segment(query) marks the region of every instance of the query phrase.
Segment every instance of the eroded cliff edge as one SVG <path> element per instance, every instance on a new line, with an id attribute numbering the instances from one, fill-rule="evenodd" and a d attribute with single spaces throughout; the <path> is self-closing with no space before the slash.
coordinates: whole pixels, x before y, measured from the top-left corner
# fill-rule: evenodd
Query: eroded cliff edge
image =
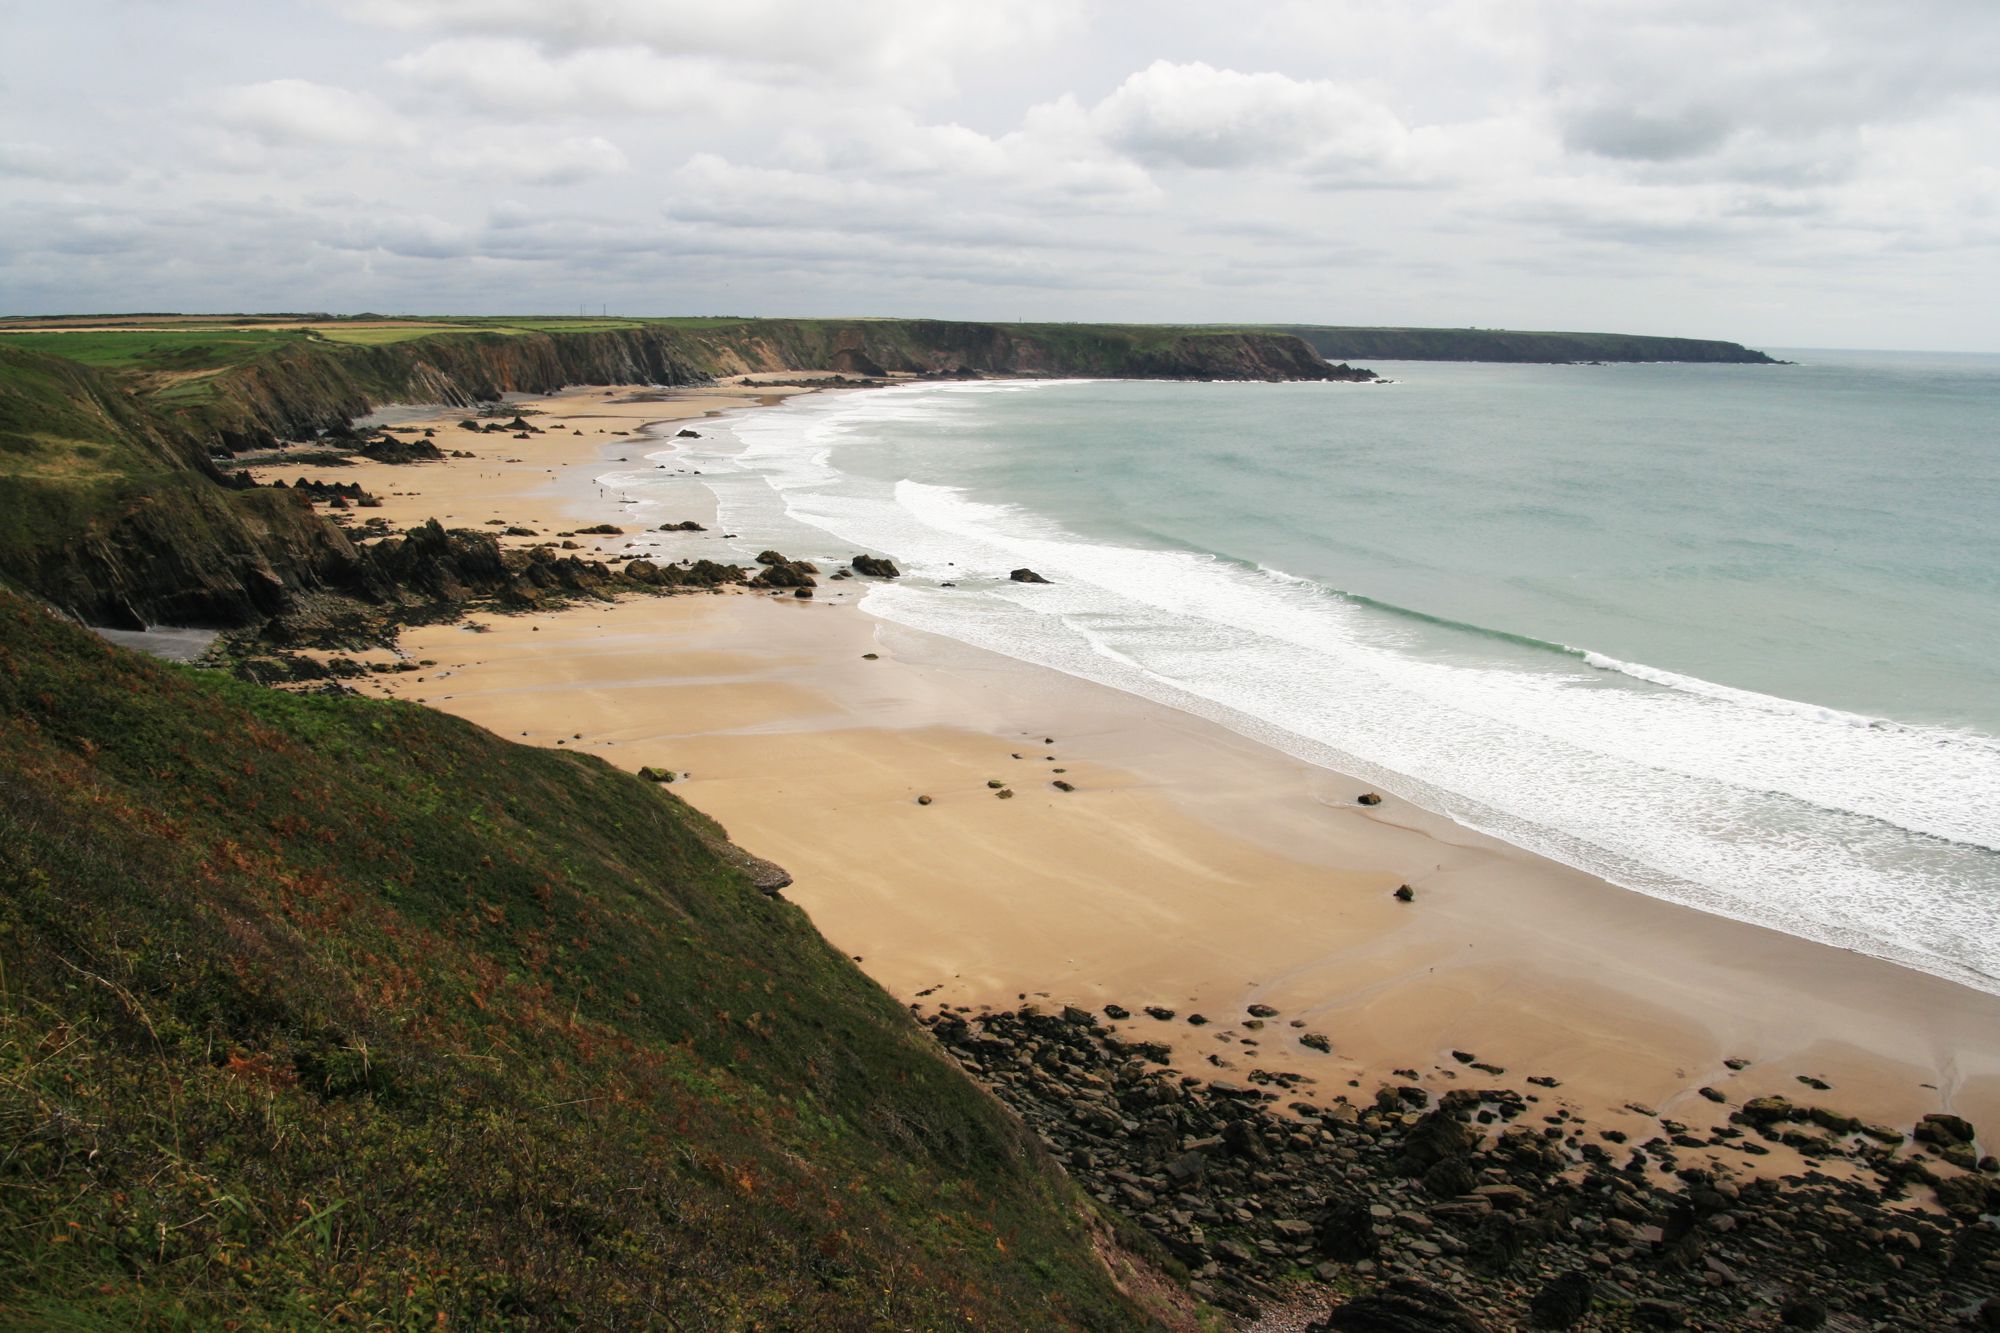
<path id="1" fill-rule="evenodd" d="M 745 373 L 832 369 L 851 375 L 1044 375 L 1173 379 L 1282 380 L 1369 379 L 1370 372 L 1328 364 L 1299 339 L 1276 333 L 1192 330 L 1153 326 L 1011 325 L 899 320 L 715 320 L 571 331 L 525 329 L 444 331 L 376 346 L 303 335 L 243 362 L 150 375 L 123 373 L 0 344 L 0 580 L 49 600 L 87 623 L 132 628 L 154 623 L 223 627 L 255 623 L 281 612 L 302 592 L 329 590 L 379 598 L 381 579 L 345 535 L 294 495 L 242 486 L 224 471 L 230 455 L 341 428 L 386 402 L 473 404 L 514 392 L 547 393 L 572 385 L 691 385 Z"/>

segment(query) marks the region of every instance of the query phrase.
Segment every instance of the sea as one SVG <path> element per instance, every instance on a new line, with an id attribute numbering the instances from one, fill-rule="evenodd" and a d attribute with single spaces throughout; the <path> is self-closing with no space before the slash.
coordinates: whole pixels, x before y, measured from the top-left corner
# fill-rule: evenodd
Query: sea
<path id="1" fill-rule="evenodd" d="M 1386 383 L 934 382 L 804 399 L 702 423 L 702 437 L 660 442 L 647 467 L 602 478 L 642 501 L 662 477 L 699 478 L 742 547 L 833 559 L 864 551 L 893 558 L 905 576 L 867 587 L 865 613 L 1165 702 L 1632 890 L 2000 992 L 2000 356 L 1795 350 L 1790 365 L 1376 363 Z M 1048 584 L 1012 581 L 1015 568 L 1034 569 Z"/>

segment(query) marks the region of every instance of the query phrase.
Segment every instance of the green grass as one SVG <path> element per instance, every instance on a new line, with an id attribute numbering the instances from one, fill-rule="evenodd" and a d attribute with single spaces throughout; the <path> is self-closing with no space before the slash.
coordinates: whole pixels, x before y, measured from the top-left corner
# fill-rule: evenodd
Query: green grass
<path id="1" fill-rule="evenodd" d="M 668 794 L 587 756 L 521 747 L 416 705 L 288 696 L 125 653 L 0 593 L 0 1327 L 576 1326 L 709 1328 L 1143 1328 L 1090 1253 L 1086 1202 L 1044 1165 L 1023 1132 L 934 1051 L 897 1005 L 819 938 L 798 908 L 756 893 L 711 851 L 712 826 Z"/>
<path id="2" fill-rule="evenodd" d="M 169 330 L 123 329 L 70 332 L 17 332 L 0 330 L 0 346 L 57 356 L 101 368 L 155 372 L 208 371 L 248 362 L 277 348 L 306 340 L 304 332 L 288 329 L 232 329 L 219 327 Z"/>
<path id="3" fill-rule="evenodd" d="M 440 332 L 452 332 L 450 325 L 413 323 L 379 327 L 351 327 L 331 325 L 316 328 L 311 332 L 316 336 L 330 342 L 370 346 L 388 345 L 428 337 Z"/>

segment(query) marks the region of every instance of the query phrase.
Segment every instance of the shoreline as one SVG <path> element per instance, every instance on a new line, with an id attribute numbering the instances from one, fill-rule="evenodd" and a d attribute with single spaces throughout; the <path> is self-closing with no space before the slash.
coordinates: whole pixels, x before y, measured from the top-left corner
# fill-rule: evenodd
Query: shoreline
<path id="1" fill-rule="evenodd" d="M 1137 1040 L 1170 1041 L 1189 1072 L 1229 1075 L 1209 1057 L 1315 1077 L 1315 1099 L 1360 1093 L 1414 1065 L 1419 1086 L 1446 1090 L 1462 1076 L 1458 1050 L 1508 1072 L 1558 1079 L 1561 1104 L 1634 1133 L 1673 1113 L 1719 1121 L 1729 1108 L 1696 1095 L 1711 1084 L 1732 1103 L 1826 1081 L 1831 1105 L 1899 1125 L 1942 1109 L 1988 1123 L 2000 1108 L 2000 1001 L 1950 981 L 1625 890 L 1389 798 L 1369 812 L 1351 804 L 1361 785 L 1171 707 L 854 613 L 854 584 L 823 584 L 815 601 L 772 606 L 743 594 L 634 600 L 484 620 L 490 634 L 449 626 L 404 630 L 405 652 L 440 663 L 437 672 L 370 679 L 372 691 L 425 700 L 514 738 L 591 748 L 616 764 L 693 770 L 674 790 L 799 877 L 790 895 L 828 936 L 903 1001 L 1011 1008 L 1023 1002 L 1120 1004 L 1139 1016 L 1115 1026 Z M 434 517 L 464 527 L 500 519 L 534 528 L 618 520 L 591 491 L 605 466 L 659 452 L 665 438 L 610 434 L 770 401 L 776 389 L 679 393 L 607 390 L 518 401 L 605 433 L 454 441 L 449 410 L 432 421 L 441 448 L 477 448 L 471 462 L 303 469 L 378 492 L 392 528 Z M 713 554 L 717 533 L 590 539 L 603 555 L 636 548 L 654 559 Z M 1298 1045 L 1293 1018 L 1330 1037 L 1331 1055 Z M 1036 773 L 1003 803 L 983 783 Z M 1281 1010 L 1266 1028 L 1244 1026 L 1251 1002 Z M 1042 769 L 1067 768 L 1077 792 L 1055 793 Z M 1177 1008 L 1172 1023 L 1143 1017 L 1146 1003 Z M 1405 881 L 1417 891 L 1409 905 L 1388 896 Z M 1197 1007 L 1215 1021 L 1197 1029 L 1183 1021 Z"/>

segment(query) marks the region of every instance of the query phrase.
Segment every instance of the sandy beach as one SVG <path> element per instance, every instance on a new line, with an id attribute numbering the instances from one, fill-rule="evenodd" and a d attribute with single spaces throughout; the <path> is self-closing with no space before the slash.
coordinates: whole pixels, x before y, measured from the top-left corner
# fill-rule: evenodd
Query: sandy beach
<path id="1" fill-rule="evenodd" d="M 813 601 L 739 592 L 647 598 L 405 630 L 401 652 L 425 668 L 360 682 L 368 691 L 426 702 L 519 740 L 586 750 L 628 769 L 657 764 L 685 775 L 670 789 L 796 877 L 786 894 L 892 994 L 921 1006 L 1124 1005 L 1130 1034 L 1170 1042 L 1188 1072 L 1234 1079 L 1257 1067 L 1308 1075 L 1314 1100 L 1369 1099 L 1380 1082 L 1419 1082 L 1435 1091 L 1475 1078 L 1467 1058 L 1545 1083 L 1541 1100 L 1644 1138 L 1666 1117 L 1704 1132 L 1751 1096 L 1785 1094 L 1893 1125 L 1944 1109 L 1989 1126 L 2000 1113 L 2000 999 L 1902 968 L 1641 896 L 1470 831 L 1395 798 L 1357 806 L 1365 786 L 1164 706 L 874 619 L 859 608 L 867 581 L 823 583 Z M 631 389 L 577 391 L 517 404 L 545 432 L 528 439 L 459 429 L 460 411 L 391 414 L 472 457 L 412 466 L 269 464 L 258 477 L 357 482 L 383 502 L 354 516 L 535 532 L 501 540 L 524 545 L 620 518 L 622 501 L 595 478 L 635 465 L 704 415 L 770 402 L 797 390 L 752 383 L 675 394 Z M 589 552 L 748 559 L 717 532 L 639 532 L 572 538 Z M 685 518 L 713 527 L 691 476 Z M 1798 1160 L 1782 1150 L 1738 1168 L 1792 1168 Z M 1279 1011 L 1247 1022 L 1251 1003 Z"/>

